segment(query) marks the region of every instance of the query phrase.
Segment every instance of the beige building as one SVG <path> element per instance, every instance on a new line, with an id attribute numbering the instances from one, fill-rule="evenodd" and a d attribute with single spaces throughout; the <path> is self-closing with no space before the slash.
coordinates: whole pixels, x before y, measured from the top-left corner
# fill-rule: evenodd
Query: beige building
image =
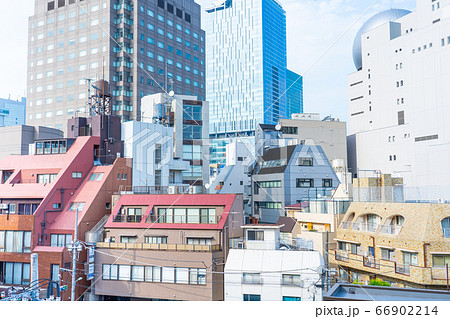
<path id="1" fill-rule="evenodd" d="M 367 283 L 371 279 L 379 278 L 389 282 L 394 286 L 439 289 L 444 288 L 447 284 L 447 272 L 446 265 L 450 264 L 450 205 L 446 204 L 411 203 L 390 203 L 352 202 L 337 231 L 336 239 L 339 247 L 330 251 L 330 262 L 335 262 L 340 266 L 339 273 L 340 279 Z"/>
<path id="2" fill-rule="evenodd" d="M 210 301 L 223 300 L 224 280 L 223 271 L 229 248 L 229 243 L 242 237 L 243 213 L 242 195 L 219 195 L 215 194 L 201 195 L 122 195 L 114 207 L 113 212 L 104 227 L 104 240 L 96 244 L 94 291 L 98 298 L 104 300 L 165 300 Z"/>
<path id="3" fill-rule="evenodd" d="M 403 202 L 405 201 L 403 177 L 392 177 L 391 174 L 384 174 L 380 171 L 376 170 L 372 171 L 368 170 L 366 171 L 358 171 L 357 174 L 361 176 L 353 179 L 353 200 L 361 202 Z M 362 177 L 367 175 L 373 175 L 369 177 Z"/>

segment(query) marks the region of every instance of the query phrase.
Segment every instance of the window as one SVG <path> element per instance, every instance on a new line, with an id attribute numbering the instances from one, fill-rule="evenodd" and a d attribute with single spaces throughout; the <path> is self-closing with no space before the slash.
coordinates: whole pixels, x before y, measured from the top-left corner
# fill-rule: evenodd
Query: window
<path id="1" fill-rule="evenodd" d="M 22 263 L 4 262 L 3 277 L 4 284 L 11 285 L 29 285 L 30 281 L 30 263 Z"/>
<path id="2" fill-rule="evenodd" d="M 433 267 L 446 267 L 448 264 L 450 267 L 450 255 L 433 255 L 432 258 L 433 263 Z"/>
<path id="3" fill-rule="evenodd" d="M 37 174 L 37 183 L 52 183 L 55 178 L 56 178 L 57 174 Z"/>
<path id="4" fill-rule="evenodd" d="M 135 243 L 137 238 L 137 236 L 120 236 L 120 242 L 123 243 Z"/>
<path id="5" fill-rule="evenodd" d="M 145 236 L 145 243 L 156 244 L 167 244 L 167 236 Z"/>
<path id="6" fill-rule="evenodd" d="M 443 219 L 442 218 L 441 225 L 443 232 L 443 237 L 446 238 L 450 238 L 450 217 L 447 217 Z"/>
<path id="7" fill-rule="evenodd" d="M 137 266 L 133 265 L 131 269 L 132 269 L 131 280 L 134 281 L 144 281 L 144 266 Z"/>
<path id="8" fill-rule="evenodd" d="M 277 181 L 262 181 L 256 182 L 256 186 L 260 188 L 280 188 L 281 186 L 281 180 Z"/>
<path id="9" fill-rule="evenodd" d="M 302 166 L 313 166 L 313 158 L 309 157 L 299 157 L 299 161 L 298 159 L 299 164 L 297 165 Z"/>
<path id="10" fill-rule="evenodd" d="M 243 297 L 243 301 L 261 301 L 261 295 L 251 294 L 244 294 Z"/>
<path id="11" fill-rule="evenodd" d="M 284 298 L 281 300 L 286 301 L 301 301 L 301 297 L 284 296 L 283 296 L 282 298 Z"/>
<path id="12" fill-rule="evenodd" d="M 405 120 L 404 111 L 399 111 L 398 114 L 398 125 L 402 125 L 405 124 Z"/>
<path id="13" fill-rule="evenodd" d="M 51 234 L 50 237 L 50 242 L 51 242 L 50 246 L 53 247 L 65 247 L 69 246 L 72 242 L 72 235 L 70 234 Z"/>
<path id="14" fill-rule="evenodd" d="M 299 188 L 310 188 L 314 187 L 314 180 L 312 179 L 297 179 L 296 182 L 296 187 Z"/>
<path id="15" fill-rule="evenodd" d="M 118 278 L 120 280 L 125 280 L 129 281 L 131 278 L 131 266 L 129 265 L 117 265 L 119 266 L 118 275 L 119 273 Z"/>
<path id="16" fill-rule="evenodd" d="M 85 205 L 85 203 L 83 202 L 73 202 L 69 207 L 68 211 L 82 211 Z"/>
<path id="17" fill-rule="evenodd" d="M 302 285 L 301 277 L 300 275 L 290 274 L 282 274 L 282 285 L 297 286 L 301 287 Z"/>
<path id="18" fill-rule="evenodd" d="M 381 248 L 381 259 L 386 260 L 393 260 L 394 249 Z"/>
<path id="19" fill-rule="evenodd" d="M 82 177 L 82 172 L 72 172 L 72 178 L 77 179 L 81 179 Z"/>
<path id="20" fill-rule="evenodd" d="M 322 187 L 332 187 L 332 179 L 322 179 Z"/>
<path id="21" fill-rule="evenodd" d="M 187 244 L 190 245 L 211 245 L 212 243 L 212 239 L 210 238 L 187 238 Z"/>
<path id="22" fill-rule="evenodd" d="M 51 280 L 54 281 L 59 281 L 59 275 L 60 269 L 59 265 L 55 264 L 51 264 Z"/>
<path id="23" fill-rule="evenodd" d="M 247 233 L 247 240 L 258 241 L 263 241 L 264 239 L 264 231 L 248 230 Z"/>
<path id="24" fill-rule="evenodd" d="M 31 231 L 16 231 L 2 230 L 0 233 L 0 252 L 21 253 L 27 253 L 31 252 Z"/>
<path id="25" fill-rule="evenodd" d="M 89 181 L 101 181 L 101 180 L 103 177 L 104 173 L 92 173 L 89 179 Z"/>
<path id="26" fill-rule="evenodd" d="M 243 273 L 242 282 L 244 284 L 261 284 L 262 282 L 260 273 Z"/>

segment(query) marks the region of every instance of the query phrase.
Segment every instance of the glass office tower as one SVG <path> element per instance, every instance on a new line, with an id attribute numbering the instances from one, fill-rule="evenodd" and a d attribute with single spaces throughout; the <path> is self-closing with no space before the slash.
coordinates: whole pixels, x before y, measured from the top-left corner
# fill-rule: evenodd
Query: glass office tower
<path id="1" fill-rule="evenodd" d="M 260 123 L 275 124 L 279 118 L 285 118 L 289 117 L 286 105 L 286 70 L 286 19 L 285 12 L 280 4 L 275 0 L 228 0 L 221 3 L 216 2 L 206 10 L 206 98 L 210 103 L 210 136 L 215 139 L 233 136 L 254 136 L 256 125 Z"/>
<path id="2" fill-rule="evenodd" d="M 303 77 L 300 75 L 290 70 L 287 70 L 286 85 L 287 90 L 286 97 L 286 105 L 289 116 L 294 113 L 303 113 Z"/>

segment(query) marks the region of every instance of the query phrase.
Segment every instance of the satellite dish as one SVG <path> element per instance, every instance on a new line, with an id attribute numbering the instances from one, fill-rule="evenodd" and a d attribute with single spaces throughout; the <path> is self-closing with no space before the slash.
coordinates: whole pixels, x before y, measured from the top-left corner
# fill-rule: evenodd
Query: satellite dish
<path id="1" fill-rule="evenodd" d="M 276 130 L 279 131 L 281 130 L 281 125 L 279 124 L 278 123 L 275 127 Z"/>
<path id="2" fill-rule="evenodd" d="M 175 91 L 171 91 L 167 94 L 169 94 L 169 96 L 173 97 L 175 93 L 173 92 Z"/>

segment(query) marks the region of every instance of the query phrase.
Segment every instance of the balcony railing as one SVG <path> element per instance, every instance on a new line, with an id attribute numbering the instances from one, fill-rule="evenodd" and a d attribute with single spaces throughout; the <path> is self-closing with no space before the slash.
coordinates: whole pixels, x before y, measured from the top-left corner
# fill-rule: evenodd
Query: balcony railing
<path id="1" fill-rule="evenodd" d="M 335 259 L 339 261 L 341 261 L 348 262 L 349 260 L 348 253 L 346 252 L 339 251 L 335 251 Z"/>
<path id="2" fill-rule="evenodd" d="M 363 265 L 367 267 L 379 269 L 380 267 L 380 263 L 373 257 L 363 257 Z"/>
<path id="3" fill-rule="evenodd" d="M 151 195 L 168 194 L 187 194 L 192 193 L 190 186 L 186 185 L 170 185 L 168 186 L 121 186 L 119 190 L 119 194 L 147 194 Z"/>
<path id="4" fill-rule="evenodd" d="M 354 230 L 370 232 L 376 232 L 379 225 L 374 223 L 364 223 L 354 222 L 352 225 L 352 229 Z"/>
<path id="5" fill-rule="evenodd" d="M 281 281 L 281 285 L 286 286 L 292 286 L 299 287 L 303 287 L 303 280 L 300 279 L 296 280 L 298 279 L 291 280 L 293 279 L 288 279 L 282 278 Z"/>
<path id="6" fill-rule="evenodd" d="M 341 222 L 341 228 L 344 229 L 349 229 L 349 228 L 351 224 L 351 222 L 347 221 L 343 222 Z"/>
<path id="7" fill-rule="evenodd" d="M 395 267 L 395 272 L 400 274 L 409 275 L 410 275 L 410 265 L 406 264 L 396 264 Z"/>
<path id="8" fill-rule="evenodd" d="M 246 277 L 242 277 L 241 283 L 244 284 L 248 284 L 259 285 L 263 284 L 263 279 L 259 277 L 260 278 L 255 278 L 249 277 L 251 278 Z"/>
<path id="9" fill-rule="evenodd" d="M 131 223 L 137 223 L 141 222 L 142 218 L 142 215 L 123 215 L 119 214 L 115 216 L 114 221 L 114 222 Z"/>
<path id="10" fill-rule="evenodd" d="M 190 224 L 218 224 L 222 216 L 183 216 L 161 216 L 158 218 L 155 214 L 150 214 L 147 219 L 147 223 L 166 223 L 171 224 L 175 223 Z"/>
<path id="11" fill-rule="evenodd" d="M 177 244 L 161 244 L 139 243 L 126 243 L 104 242 L 97 242 L 96 245 L 97 248 L 116 249 L 141 250 L 152 250 L 175 251 L 182 251 L 205 252 L 214 252 L 222 250 L 219 244 L 213 245 L 199 245 Z"/>
<path id="12" fill-rule="evenodd" d="M 380 233 L 396 235 L 398 235 L 401 230 L 403 226 L 393 225 L 382 225 L 380 228 Z"/>

